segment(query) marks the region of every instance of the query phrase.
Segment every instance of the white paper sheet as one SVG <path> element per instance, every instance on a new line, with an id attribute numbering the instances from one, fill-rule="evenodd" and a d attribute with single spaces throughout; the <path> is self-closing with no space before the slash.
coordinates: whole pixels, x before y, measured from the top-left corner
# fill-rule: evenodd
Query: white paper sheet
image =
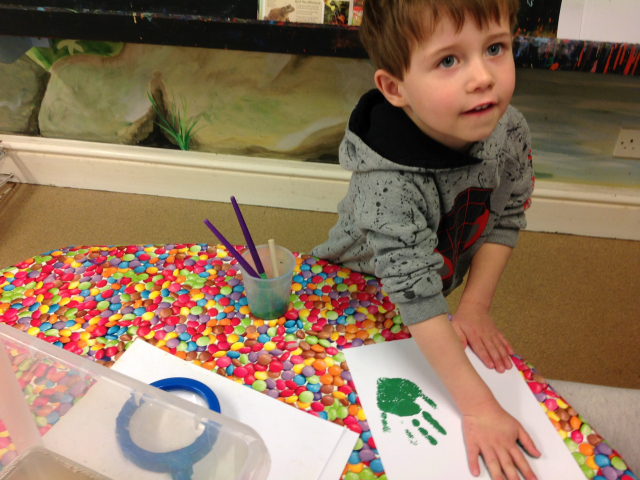
<path id="1" fill-rule="evenodd" d="M 562 39 L 573 39 L 620 43 L 640 43 L 640 0 L 563 0 L 561 5 L 557 36 Z"/>
<path id="2" fill-rule="evenodd" d="M 199 367 L 188 363 L 142 341 L 136 341 L 115 364 L 112 369 L 146 383 L 170 377 L 187 377 L 201 382 L 210 387 L 217 397 L 223 414 L 252 427 L 259 433 L 266 445 L 271 458 L 270 480 L 334 480 L 340 477 L 358 438 L 356 433 L 332 423 L 315 417 Z"/>
<path id="3" fill-rule="evenodd" d="M 386 472 L 391 479 L 415 478 L 418 471 L 420 480 L 434 480 L 451 479 L 460 480 L 491 479 L 481 462 L 481 476 L 473 477 L 469 472 L 461 425 L 461 416 L 451 397 L 412 339 L 407 339 L 345 350 L 345 356 Z M 473 366 L 488 385 L 503 408 L 517 419 L 525 428 L 542 454 L 541 459 L 527 457 L 532 469 L 540 480 L 584 480 L 584 475 L 543 411 L 518 371 L 514 368 L 502 374 L 486 368 L 468 348 L 467 353 Z M 447 434 L 441 433 L 422 416 L 421 411 L 431 416 Z M 387 431 L 383 430 L 381 406 L 386 412 Z M 421 428 L 427 431 L 431 441 L 420 432 Z M 421 393 L 437 406 L 429 405 Z"/>

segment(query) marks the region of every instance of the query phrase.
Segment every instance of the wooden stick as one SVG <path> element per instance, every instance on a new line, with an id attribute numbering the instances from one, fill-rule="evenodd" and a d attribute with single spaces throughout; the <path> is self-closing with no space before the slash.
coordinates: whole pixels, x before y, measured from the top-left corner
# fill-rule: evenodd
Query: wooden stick
<path id="1" fill-rule="evenodd" d="M 275 243 L 273 239 L 269 239 L 268 242 L 270 254 L 272 269 L 273 278 L 276 278 L 280 276 L 277 264 L 276 254 Z"/>

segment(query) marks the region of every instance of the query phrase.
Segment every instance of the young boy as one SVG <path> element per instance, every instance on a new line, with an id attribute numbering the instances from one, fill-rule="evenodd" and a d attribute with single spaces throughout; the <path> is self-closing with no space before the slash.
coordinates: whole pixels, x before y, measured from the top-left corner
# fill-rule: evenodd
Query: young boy
<path id="1" fill-rule="evenodd" d="M 352 113 L 340 151 L 340 165 L 353 172 L 347 196 L 338 204 L 339 222 L 331 229 L 328 241 L 314 249 L 314 255 L 379 277 L 421 350 L 451 394 L 463 415 L 463 427 L 470 469 L 473 475 L 479 475 L 478 455 L 482 455 L 493 479 L 518 479 L 518 469 L 527 480 L 536 479 L 516 441 L 534 456 L 541 455 L 521 425 L 502 409 L 466 357 L 463 349 L 468 343 L 487 366 L 501 372 L 510 367 L 511 348 L 488 314 L 495 288 L 518 238 L 519 229 L 526 225 L 524 213 L 529 204 L 533 186 L 529 131 L 525 120 L 515 108 L 509 106 L 516 81 L 511 47 L 519 0 L 366 0 L 359 35 L 375 66 L 376 88 L 363 96 Z M 445 296 L 460 284 L 468 270 L 469 276 L 459 307 L 450 323 Z"/>

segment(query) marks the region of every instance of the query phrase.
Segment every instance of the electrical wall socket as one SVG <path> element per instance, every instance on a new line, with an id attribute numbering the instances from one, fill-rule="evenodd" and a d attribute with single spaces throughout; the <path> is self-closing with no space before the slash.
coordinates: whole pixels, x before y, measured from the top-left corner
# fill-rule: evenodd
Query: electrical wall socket
<path id="1" fill-rule="evenodd" d="M 627 129 L 623 128 L 621 130 L 613 152 L 613 157 L 640 159 L 640 129 Z"/>

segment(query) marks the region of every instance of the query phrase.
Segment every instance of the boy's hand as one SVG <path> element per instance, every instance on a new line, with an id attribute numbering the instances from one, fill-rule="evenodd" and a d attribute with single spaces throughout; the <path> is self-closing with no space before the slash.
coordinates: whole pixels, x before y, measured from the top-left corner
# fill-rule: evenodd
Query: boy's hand
<path id="1" fill-rule="evenodd" d="M 514 353 L 512 347 L 503 335 L 497 328 L 488 313 L 483 309 L 461 303 L 452 320 L 452 325 L 464 348 L 468 344 L 488 368 L 495 368 L 500 374 L 513 366 L 509 356 Z"/>
<path id="2" fill-rule="evenodd" d="M 470 470 L 473 475 L 479 475 L 478 455 L 482 455 L 494 480 L 518 480 L 517 469 L 529 480 L 536 479 L 515 441 L 519 441 L 532 456 L 541 456 L 532 441 L 521 425 L 501 407 L 487 386 L 473 367 L 461 346 L 447 315 L 442 314 L 425 321 L 409 326 L 413 339 L 451 395 L 462 414 L 464 439 L 467 451 Z M 405 385 L 402 390 L 407 391 L 410 398 L 417 399 L 418 391 Z M 383 406 L 382 410 L 392 410 L 396 407 Z M 417 408 L 407 409 L 412 414 Z"/>
<path id="3" fill-rule="evenodd" d="M 481 454 L 493 480 L 519 480 L 518 469 L 526 480 L 537 480 L 516 441 L 520 443 L 529 454 L 539 458 L 541 454 L 537 449 L 529 436 L 520 423 L 511 416 L 495 402 L 491 402 L 477 414 L 463 414 L 463 430 L 469 465 L 472 475 L 476 476 L 480 474 L 478 456 Z"/>

